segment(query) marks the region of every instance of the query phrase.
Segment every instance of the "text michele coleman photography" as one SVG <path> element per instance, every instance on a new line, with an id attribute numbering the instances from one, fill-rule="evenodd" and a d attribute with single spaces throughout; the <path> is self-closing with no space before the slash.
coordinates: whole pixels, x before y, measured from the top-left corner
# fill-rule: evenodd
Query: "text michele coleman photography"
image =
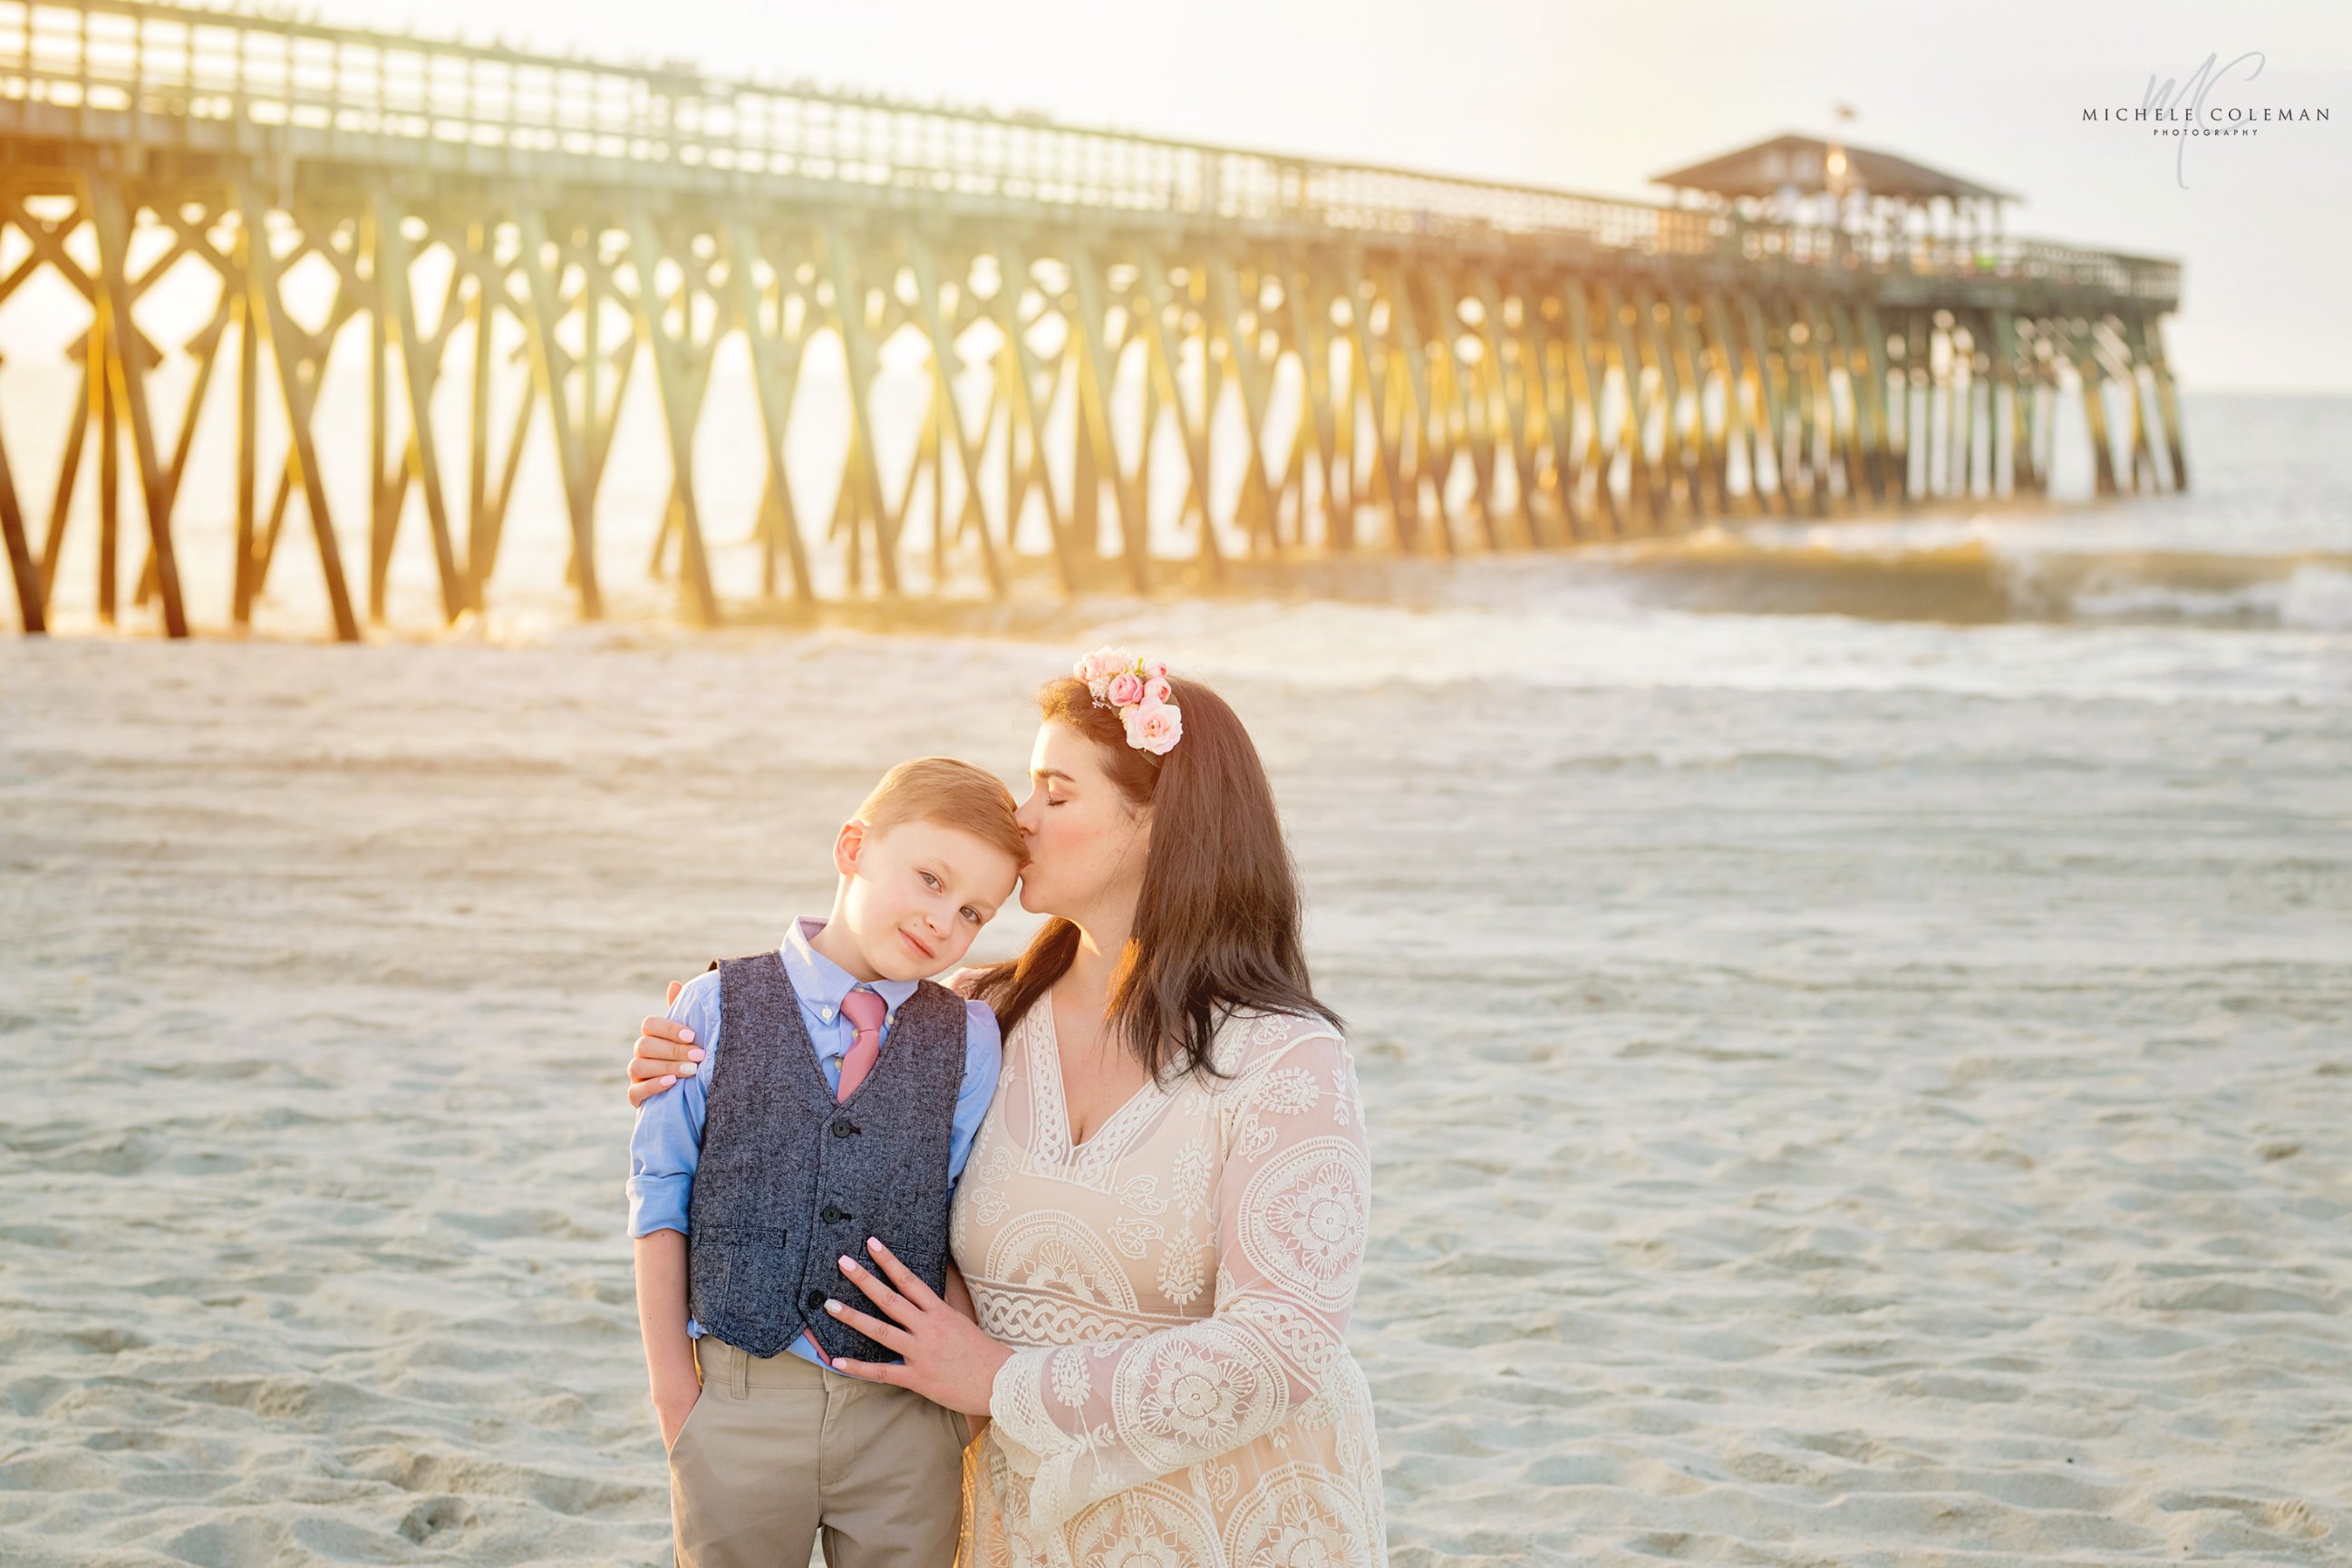
<path id="1" fill-rule="evenodd" d="M 9 1568 L 2138 1568 L 2149 1563 L 2352 1568 L 2352 36 L 2326 5 L 1658 4 L 672 4 L 653 11 L 523 0 L 0 0 L 0 1563 Z"/>

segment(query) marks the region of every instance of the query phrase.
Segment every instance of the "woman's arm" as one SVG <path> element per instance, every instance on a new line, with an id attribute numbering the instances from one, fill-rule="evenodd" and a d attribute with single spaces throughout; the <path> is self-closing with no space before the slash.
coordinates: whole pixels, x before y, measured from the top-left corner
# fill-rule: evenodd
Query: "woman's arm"
<path id="1" fill-rule="evenodd" d="M 948 1305 L 964 1318 L 977 1323 L 976 1305 L 965 1279 L 951 1258 L 945 1266 L 944 1297 Z M 976 1441 L 990 1423 L 991 1417 L 984 1413 L 976 1414 L 963 1413 L 968 1442 Z"/>
<path id="2" fill-rule="evenodd" d="M 629 1065 L 627 1096 L 632 1106 L 640 1106 L 648 1099 L 674 1086 L 681 1077 L 694 1076 L 705 1056 L 692 1029 L 667 1017 L 643 1017 Z M 982 971 L 968 966 L 951 973 L 942 983 L 963 996 Z M 683 983 L 670 982 L 665 1005 L 674 1007 Z"/>

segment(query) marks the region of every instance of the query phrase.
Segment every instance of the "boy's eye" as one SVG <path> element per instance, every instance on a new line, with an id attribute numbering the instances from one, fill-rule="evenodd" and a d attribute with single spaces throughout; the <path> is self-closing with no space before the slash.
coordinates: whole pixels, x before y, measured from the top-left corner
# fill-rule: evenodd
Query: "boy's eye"
<path id="1" fill-rule="evenodd" d="M 961 910 L 961 917 L 976 925 L 982 923 L 980 916 L 976 910 L 968 906 Z"/>
<path id="2" fill-rule="evenodd" d="M 919 874 L 927 887 L 936 890 L 940 887 L 940 881 L 933 874 L 923 870 Z"/>

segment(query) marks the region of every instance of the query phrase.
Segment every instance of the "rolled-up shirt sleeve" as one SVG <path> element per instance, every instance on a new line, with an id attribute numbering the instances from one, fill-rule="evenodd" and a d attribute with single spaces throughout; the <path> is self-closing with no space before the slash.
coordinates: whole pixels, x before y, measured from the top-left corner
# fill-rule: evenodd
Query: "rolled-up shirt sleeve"
<path id="1" fill-rule="evenodd" d="M 693 1176 L 698 1165 L 709 1083 L 717 1065 L 719 1029 L 719 972 L 710 969 L 688 984 L 667 1013 L 668 1019 L 687 1025 L 706 1054 L 695 1076 L 680 1078 L 675 1087 L 650 1097 L 638 1109 L 630 1144 L 630 1171 L 626 1184 L 631 1237 L 644 1237 L 662 1228 L 686 1233 Z"/>

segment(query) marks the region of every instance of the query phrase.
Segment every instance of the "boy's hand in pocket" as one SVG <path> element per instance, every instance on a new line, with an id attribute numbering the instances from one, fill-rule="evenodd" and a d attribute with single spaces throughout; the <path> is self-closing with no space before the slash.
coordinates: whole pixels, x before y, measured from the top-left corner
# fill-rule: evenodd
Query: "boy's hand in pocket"
<path id="1" fill-rule="evenodd" d="M 665 1451 L 674 1448 L 677 1438 L 700 1394 L 699 1384 L 689 1384 L 682 1389 L 657 1392 L 654 1398 L 656 1418 Z"/>

